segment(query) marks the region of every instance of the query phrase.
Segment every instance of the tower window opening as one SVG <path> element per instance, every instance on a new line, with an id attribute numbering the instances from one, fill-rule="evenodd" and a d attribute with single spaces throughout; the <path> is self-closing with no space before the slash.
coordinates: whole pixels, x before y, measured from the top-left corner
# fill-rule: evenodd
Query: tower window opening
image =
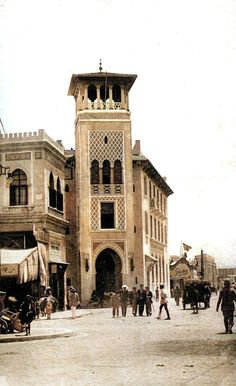
<path id="1" fill-rule="evenodd" d="M 91 178 L 91 184 L 99 184 L 99 162 L 97 160 L 93 160 L 92 162 L 90 171 L 92 172 L 90 174 Z"/>
<path id="2" fill-rule="evenodd" d="M 107 144 L 108 143 L 108 139 L 106 135 L 104 138 L 104 143 Z"/>
<path id="3" fill-rule="evenodd" d="M 92 84 L 88 86 L 88 97 L 93 103 L 97 98 L 97 90 L 95 85 Z"/>
<path id="4" fill-rule="evenodd" d="M 101 229 L 114 229 L 114 222 L 115 224 L 114 217 L 114 203 L 107 202 L 105 203 L 101 203 Z"/>
<path id="5" fill-rule="evenodd" d="M 108 99 L 109 95 L 109 91 L 107 86 L 106 88 L 105 85 L 102 85 L 100 89 L 100 97 L 103 102 L 104 102 Z"/>
<path id="6" fill-rule="evenodd" d="M 110 181 L 111 170 L 110 172 L 110 162 L 107 160 L 106 159 L 103 163 L 103 167 L 102 174 L 103 184 L 108 184 L 112 183 Z"/>
<path id="7" fill-rule="evenodd" d="M 122 184 L 122 167 L 121 162 L 120 160 L 116 160 L 114 163 L 114 183 L 117 184 Z"/>
<path id="8" fill-rule="evenodd" d="M 121 102 L 121 89 L 119 85 L 114 85 L 112 89 L 112 97 L 115 102 Z"/>

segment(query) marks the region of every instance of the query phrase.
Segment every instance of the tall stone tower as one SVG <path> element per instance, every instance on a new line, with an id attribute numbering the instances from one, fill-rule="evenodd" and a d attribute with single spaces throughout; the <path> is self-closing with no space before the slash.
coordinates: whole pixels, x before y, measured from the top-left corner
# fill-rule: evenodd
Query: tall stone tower
<path id="1" fill-rule="evenodd" d="M 93 290 L 100 292 L 108 292 L 120 289 L 123 284 L 130 286 L 134 283 L 132 264 L 134 249 L 133 189 L 132 163 L 131 122 L 129 107 L 129 92 L 137 76 L 132 74 L 122 74 L 102 72 L 102 68 L 98 73 L 77 74 L 72 76 L 68 94 L 74 96 L 76 104 L 75 135 L 76 183 L 76 193 L 77 235 L 80 266 L 81 297 L 83 302 L 89 300 Z"/>

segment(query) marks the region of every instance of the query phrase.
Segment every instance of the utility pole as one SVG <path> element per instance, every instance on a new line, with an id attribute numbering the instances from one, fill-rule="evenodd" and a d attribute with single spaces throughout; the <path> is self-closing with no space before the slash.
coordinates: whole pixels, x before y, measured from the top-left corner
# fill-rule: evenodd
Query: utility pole
<path id="1" fill-rule="evenodd" d="M 201 250 L 201 275 L 203 281 L 204 279 L 204 253 L 202 249 Z"/>
<path id="2" fill-rule="evenodd" d="M 0 117 L 0 135 L 2 131 L 4 134 L 6 134 L 6 132 L 2 121 Z"/>

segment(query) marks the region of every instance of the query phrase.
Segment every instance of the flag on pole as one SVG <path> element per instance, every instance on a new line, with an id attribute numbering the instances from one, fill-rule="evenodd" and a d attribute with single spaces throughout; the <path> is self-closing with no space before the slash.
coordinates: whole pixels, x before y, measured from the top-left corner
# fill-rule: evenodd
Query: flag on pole
<path id="1" fill-rule="evenodd" d="M 192 247 L 184 243 L 182 243 L 183 247 L 184 252 L 185 251 L 189 251 Z"/>

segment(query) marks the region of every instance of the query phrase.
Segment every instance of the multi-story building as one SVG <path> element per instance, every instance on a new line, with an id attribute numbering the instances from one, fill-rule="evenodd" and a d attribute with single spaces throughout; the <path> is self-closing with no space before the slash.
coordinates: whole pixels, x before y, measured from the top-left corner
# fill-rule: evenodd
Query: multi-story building
<path id="1" fill-rule="evenodd" d="M 65 214 L 65 181 L 64 168 L 66 159 L 63 148 L 60 143 L 53 141 L 42 129 L 37 133 L 21 133 L 0 135 L 1 164 L 8 173 L 1 173 L 0 180 L 0 230 L 1 262 L 1 288 L 20 296 L 28 292 L 32 293 L 36 296 L 40 296 L 47 285 L 51 286 L 55 295 L 58 299 L 60 308 L 64 308 L 65 271 L 67 266 L 66 257 L 66 245 L 65 241 L 68 225 Z M 15 293 L 19 290 L 18 284 L 21 284 L 19 294 Z"/>
<path id="2" fill-rule="evenodd" d="M 169 271 L 168 238 L 168 212 L 167 199 L 169 195 L 173 193 L 167 184 L 166 179 L 161 176 L 152 164 L 142 153 L 140 147 L 140 141 L 136 141 L 133 150 L 133 180 L 134 214 L 134 244 L 135 270 L 136 274 L 135 278 L 135 282 L 145 282 L 152 290 L 164 283 L 166 288 L 169 292 L 169 283 L 170 275 Z"/>
<path id="3" fill-rule="evenodd" d="M 74 96 L 76 104 L 75 143 L 76 178 L 76 206 L 78 233 L 78 249 L 80 253 L 80 275 L 82 300 L 87 301 L 90 297 L 93 290 L 109 292 L 120 289 L 124 283 L 130 287 L 141 284 L 148 285 L 154 288 L 157 284 L 164 283 L 168 286 L 169 280 L 167 249 L 167 198 L 172 191 L 147 158 L 142 155 L 137 143 L 132 156 L 131 133 L 131 121 L 129 107 L 129 92 L 136 78 L 136 75 L 119 74 L 101 72 L 95 73 L 73 75 L 71 81 L 68 94 Z"/>
<path id="4" fill-rule="evenodd" d="M 236 268 L 230 267 L 227 267 L 223 268 L 218 268 L 217 273 L 218 286 L 221 288 L 222 286 L 223 288 L 223 283 L 225 279 L 230 279 L 228 280 L 232 281 L 230 282 L 235 284 L 236 282 Z"/>
<path id="5" fill-rule="evenodd" d="M 65 150 L 59 140 L 55 142 L 41 130 L 37 133 L 6 135 L 0 136 L 1 164 L 10 171 L 10 179 L 5 175 L 0 176 L 0 185 L 3 192 L 0 198 L 0 239 L 2 248 L 12 246 L 18 249 L 18 257 L 23 249 L 27 249 L 27 254 L 34 254 L 38 267 L 35 281 L 29 274 L 27 281 L 28 289 L 34 283 L 40 287 L 47 285 L 52 287 L 54 296 L 59 297 L 62 309 L 65 302 L 66 287 L 72 285 L 78 288 L 83 304 L 88 302 L 94 289 L 99 293 L 119 290 L 124 283 L 130 288 L 135 285 L 147 285 L 153 290 L 162 283 L 169 289 L 168 224 L 168 196 L 173 193 L 165 180 L 146 157 L 141 153 L 139 140 L 132 150 L 131 115 L 129 109 L 129 92 L 137 75 L 106 73 L 101 71 L 97 73 L 72 75 L 68 94 L 74 96 L 76 105 L 75 134 L 75 150 Z M 10 275 L 5 268 L 4 280 L 10 283 Z M 23 264 L 21 260 L 12 257 L 12 262 Z M 30 262 L 30 256 L 23 261 Z M 7 240 L 14 244 L 8 246 Z"/>
<path id="6" fill-rule="evenodd" d="M 213 287 L 217 287 L 217 266 L 215 262 L 215 258 L 207 254 L 202 251 L 200 255 L 196 255 L 194 259 L 193 264 L 195 268 L 197 271 L 198 276 L 201 280 L 209 282 Z"/>

